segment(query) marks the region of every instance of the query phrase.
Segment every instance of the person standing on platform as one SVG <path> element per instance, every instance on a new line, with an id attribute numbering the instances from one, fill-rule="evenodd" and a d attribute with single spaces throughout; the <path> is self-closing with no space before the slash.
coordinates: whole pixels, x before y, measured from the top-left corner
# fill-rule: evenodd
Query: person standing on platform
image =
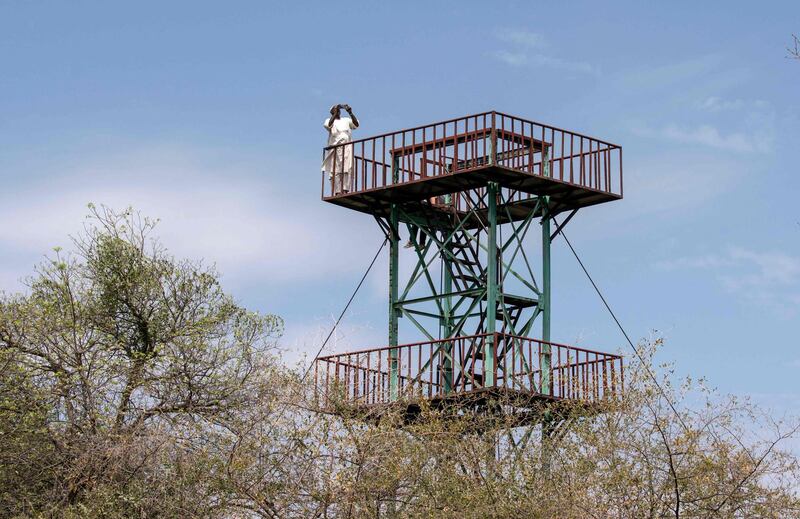
<path id="1" fill-rule="evenodd" d="M 339 104 L 331 106 L 330 115 L 324 122 L 324 126 L 328 133 L 328 146 L 341 145 L 327 151 L 322 166 L 323 172 L 327 172 L 329 180 L 333 180 L 333 195 L 347 194 L 351 189 L 352 185 L 353 159 L 353 145 L 347 145 L 352 139 L 352 130 L 359 128 L 359 121 L 348 104 Z M 341 117 L 341 108 L 346 110 L 350 117 Z"/>

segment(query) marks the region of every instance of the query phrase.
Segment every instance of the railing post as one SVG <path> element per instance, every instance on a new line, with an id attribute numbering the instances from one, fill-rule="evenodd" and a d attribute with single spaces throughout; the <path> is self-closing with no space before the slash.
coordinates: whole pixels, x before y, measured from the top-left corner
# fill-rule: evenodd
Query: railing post
<path id="1" fill-rule="evenodd" d="M 497 143 L 496 120 L 496 112 L 492 111 L 491 116 L 491 130 L 490 137 L 489 164 L 493 166 L 497 165 L 496 164 L 497 150 Z"/>
<path id="2" fill-rule="evenodd" d="M 323 167 L 321 173 L 321 198 L 324 199 L 325 197 L 325 180 L 326 172 L 324 168 L 325 159 L 326 153 L 325 149 L 323 147 L 322 161 Z"/>
<path id="3" fill-rule="evenodd" d="M 319 373 L 318 375 L 319 360 L 315 359 L 313 363 L 314 367 L 314 384 L 313 388 L 314 396 L 314 403 L 315 407 L 319 408 Z"/>
<path id="4" fill-rule="evenodd" d="M 399 172 L 400 166 L 399 162 L 399 157 L 393 154 L 392 161 L 392 166 L 391 170 L 392 184 L 397 184 L 399 181 Z"/>
<path id="5" fill-rule="evenodd" d="M 621 197 L 624 196 L 623 177 L 623 167 L 622 152 L 622 148 L 618 148 L 619 152 L 619 171 L 618 175 L 620 187 L 620 192 L 619 194 Z"/>
<path id="6" fill-rule="evenodd" d="M 551 177 L 551 169 L 550 158 L 551 152 L 550 147 L 546 146 L 543 138 L 542 147 L 542 171 L 544 177 Z M 545 133 L 543 130 L 543 137 Z"/>

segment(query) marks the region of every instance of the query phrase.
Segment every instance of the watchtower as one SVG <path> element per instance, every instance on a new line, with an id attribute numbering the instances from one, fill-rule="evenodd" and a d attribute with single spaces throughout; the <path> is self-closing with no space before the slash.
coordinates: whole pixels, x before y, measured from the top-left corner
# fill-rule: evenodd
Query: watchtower
<path id="1" fill-rule="evenodd" d="M 498 414 L 518 425 L 538 423 L 545 412 L 556 414 L 567 408 L 597 413 L 608 400 L 619 397 L 624 382 L 621 356 L 551 342 L 551 243 L 581 208 L 622 199 L 622 147 L 588 136 L 493 111 L 361 139 L 324 149 L 333 162 L 332 173 L 322 177 L 322 200 L 373 216 L 389 242 L 388 342 L 380 347 L 317 357 L 313 371 L 324 410 L 378 416 L 391 406 L 400 406 L 407 420 L 413 420 L 425 399 L 430 405 Z M 408 250 L 400 248 L 406 236 Z M 417 339 L 400 341 L 401 335 Z"/>

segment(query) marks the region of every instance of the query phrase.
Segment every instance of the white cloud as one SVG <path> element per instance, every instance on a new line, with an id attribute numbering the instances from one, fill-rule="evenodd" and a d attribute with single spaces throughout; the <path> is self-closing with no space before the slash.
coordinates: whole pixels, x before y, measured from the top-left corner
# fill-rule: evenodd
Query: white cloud
<path id="1" fill-rule="evenodd" d="M 528 63 L 528 58 L 525 53 L 519 52 L 512 52 L 501 50 L 493 53 L 492 52 L 492 56 L 504 63 L 513 66 L 522 66 Z"/>
<path id="2" fill-rule="evenodd" d="M 760 129 L 751 134 L 736 132 L 722 134 L 716 127 L 706 124 L 692 127 L 669 124 L 661 128 L 657 129 L 641 126 L 634 128 L 634 132 L 640 136 L 657 138 L 685 144 L 692 144 L 741 153 L 766 153 L 771 151 L 773 146 L 773 140 L 769 132 Z"/>
<path id="3" fill-rule="evenodd" d="M 371 222 L 348 211 L 328 206 L 319 200 L 318 191 L 292 193 L 275 173 L 260 174 L 245 167 L 237 170 L 216 170 L 204 165 L 201 158 L 190 150 L 175 152 L 146 150 L 121 157 L 101 157 L 73 167 L 55 183 L 51 180 L 4 192 L 0 197 L 0 219 L 11 224 L 0 226 L 0 258 L 4 262 L 2 278 L 4 288 L 20 288 L 8 280 L 21 278 L 31 272 L 31 265 L 54 246 L 70 246 L 68 235 L 80 232 L 88 201 L 122 209 L 130 204 L 147 215 L 162 219 L 155 233 L 176 256 L 199 258 L 218 265 L 226 281 L 240 284 L 266 280 L 272 283 L 286 283 L 301 279 L 308 281 L 362 269 L 366 250 L 376 246 L 368 239 L 353 239 L 360 234 L 370 234 Z M 375 237 L 378 242 L 381 234 L 375 229 Z"/>
<path id="4" fill-rule="evenodd" d="M 525 30 L 513 29 L 503 29 L 496 31 L 496 38 L 511 47 L 494 51 L 487 53 L 491 57 L 507 65 L 517 67 L 531 66 L 552 68 L 572 72 L 593 74 L 597 72 L 596 68 L 587 62 L 579 61 L 573 61 L 553 56 L 542 52 L 543 48 L 547 47 L 546 40 L 542 35 Z"/>
<path id="5" fill-rule="evenodd" d="M 662 261 L 657 264 L 659 268 L 667 270 L 690 269 L 709 269 L 732 268 L 742 269 L 749 272 L 739 272 L 735 279 L 731 278 L 730 288 L 737 289 L 745 287 L 768 286 L 791 286 L 800 284 L 800 258 L 778 251 L 757 251 L 740 247 L 731 247 L 724 253 L 690 257 L 680 257 Z"/>
<path id="6" fill-rule="evenodd" d="M 695 257 L 682 257 L 659 261 L 656 265 L 657 268 L 665 270 L 698 269 L 703 269 L 728 267 L 734 264 L 731 259 L 712 254 Z"/>
<path id="7" fill-rule="evenodd" d="M 348 314 L 333 333 L 322 351 L 320 349 L 333 328 L 336 316 L 332 315 L 322 318 L 315 319 L 311 322 L 305 318 L 300 324 L 290 321 L 286 322 L 286 332 L 279 342 L 281 348 L 285 349 L 284 360 L 289 363 L 301 363 L 304 367 L 308 365 L 319 351 L 322 356 L 336 353 L 357 351 L 385 346 L 387 341 L 384 327 L 376 328 L 368 322 L 358 321 L 360 316 Z"/>
<path id="8" fill-rule="evenodd" d="M 739 248 L 732 248 L 729 253 L 730 259 L 737 264 L 747 265 L 753 268 L 754 272 L 744 276 L 728 276 L 724 279 L 731 290 L 750 289 L 761 287 L 780 287 L 797 285 L 800 280 L 800 259 L 777 251 L 762 252 Z"/>
<path id="9" fill-rule="evenodd" d="M 668 106 L 669 102 L 679 100 L 683 106 L 688 102 L 696 106 L 697 99 L 705 99 L 718 92 L 723 92 L 738 88 L 755 78 L 752 70 L 739 62 L 731 62 L 727 56 L 719 54 L 710 54 L 695 56 L 665 64 L 653 63 L 638 64 L 633 68 L 618 74 L 618 81 L 614 81 L 614 86 L 633 95 L 642 95 L 649 99 L 658 99 L 660 103 L 655 103 L 653 107 Z"/>
<path id="10" fill-rule="evenodd" d="M 743 100 L 739 99 L 729 100 L 725 100 L 715 96 L 711 96 L 698 103 L 698 108 L 704 110 L 713 112 L 722 111 L 738 110 L 744 107 L 745 104 Z"/>
<path id="11" fill-rule="evenodd" d="M 595 68 L 590 64 L 586 62 L 570 61 L 555 57 L 540 54 L 536 54 L 529 57 L 529 61 L 534 65 L 543 66 L 575 72 L 580 72 L 589 74 L 597 72 Z"/>
<path id="12" fill-rule="evenodd" d="M 508 65 L 517 67 L 532 66 L 546 67 L 573 72 L 577 72 L 591 74 L 596 73 L 596 69 L 590 64 L 586 62 L 575 62 L 541 54 L 530 54 L 518 51 L 514 52 L 505 50 L 499 50 L 489 54 L 496 59 Z"/>
<path id="13" fill-rule="evenodd" d="M 732 246 L 726 252 L 719 254 L 709 254 L 697 257 L 685 257 L 666 260 L 656 263 L 655 267 L 664 270 L 674 270 L 693 269 L 714 271 L 716 279 L 728 293 L 737 295 L 741 300 L 752 304 L 777 310 L 787 316 L 794 315 L 800 308 L 800 257 L 793 256 L 780 251 L 761 251 Z"/>
<path id="14" fill-rule="evenodd" d="M 710 96 L 697 103 L 697 107 L 702 110 L 710 112 L 719 112 L 740 111 L 744 109 L 761 110 L 765 110 L 770 108 L 770 104 L 762 100 L 746 101 L 742 99 L 726 99 L 715 96 Z"/>
<path id="15" fill-rule="evenodd" d="M 497 38 L 505 42 L 528 48 L 536 48 L 545 46 L 545 38 L 540 34 L 531 32 L 526 30 L 514 29 L 499 29 L 496 33 Z"/>
<path id="16" fill-rule="evenodd" d="M 670 89 L 676 84 L 696 83 L 697 78 L 707 77 L 710 70 L 716 69 L 722 61 L 721 57 L 716 55 L 706 55 L 661 65 L 650 65 L 641 66 L 622 75 L 621 79 L 624 84 L 630 87 L 650 92 L 655 88 L 662 89 Z"/>
<path id="17" fill-rule="evenodd" d="M 625 176 L 626 218 L 632 213 L 639 214 L 651 214 L 669 211 L 677 211 L 707 203 L 737 184 L 744 175 L 743 165 L 738 161 L 708 153 L 694 153 L 690 152 L 674 153 L 663 152 L 656 154 L 637 158 L 626 166 Z"/>

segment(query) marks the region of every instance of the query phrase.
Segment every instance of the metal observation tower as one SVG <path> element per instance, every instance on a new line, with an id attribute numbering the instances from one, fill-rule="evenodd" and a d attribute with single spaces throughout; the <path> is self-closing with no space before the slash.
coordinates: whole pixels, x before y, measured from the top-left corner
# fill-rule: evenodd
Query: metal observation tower
<path id="1" fill-rule="evenodd" d="M 497 416 L 512 426 L 532 425 L 560 413 L 601 413 L 605 403 L 620 397 L 623 385 L 622 357 L 551 341 L 551 243 L 581 208 L 622 199 L 622 147 L 596 138 L 493 111 L 361 139 L 324 149 L 333 153 L 333 176 L 322 176 L 322 200 L 373 216 L 389 241 L 388 341 L 380 347 L 317 357 L 313 369 L 320 407 L 329 412 L 376 418 L 389 409 L 399 409 L 406 421 L 412 422 L 424 406 Z"/>

